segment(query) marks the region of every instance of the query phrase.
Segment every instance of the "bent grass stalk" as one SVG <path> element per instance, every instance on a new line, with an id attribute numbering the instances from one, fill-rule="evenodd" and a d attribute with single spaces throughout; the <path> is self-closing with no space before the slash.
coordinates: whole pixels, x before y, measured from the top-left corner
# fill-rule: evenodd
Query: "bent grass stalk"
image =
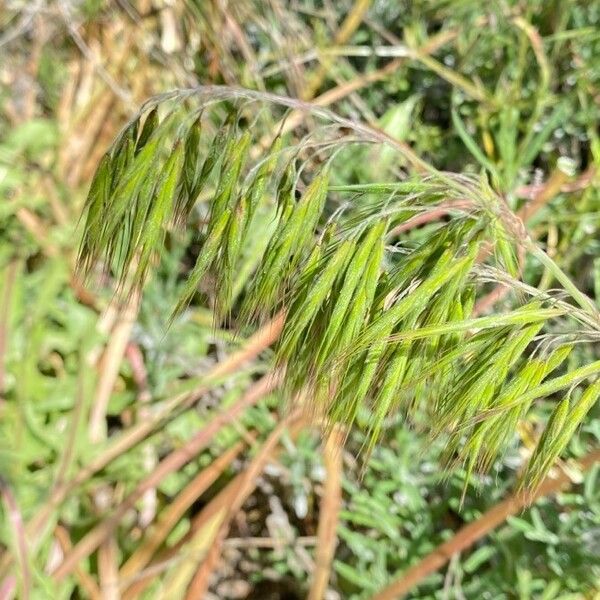
<path id="1" fill-rule="evenodd" d="M 389 412 L 397 409 L 396 393 L 413 382 L 411 406 L 427 401 L 434 406 L 432 432 L 448 431 L 456 444 L 467 423 L 478 422 L 494 412 L 498 393 L 525 355 L 526 348 L 543 325 L 581 310 L 579 320 L 598 334 L 598 310 L 567 276 L 523 231 L 522 224 L 484 179 L 438 172 L 376 129 L 350 121 L 314 105 L 269 94 L 216 86 L 178 91 L 153 99 L 124 131 L 98 169 L 87 204 L 88 211 L 79 263 L 86 270 L 101 258 L 121 283 L 131 263 L 137 259 L 134 286 L 142 287 L 153 256 L 160 254 L 166 231 L 175 223 L 181 225 L 204 188 L 212 195 L 201 249 L 176 306 L 175 316 L 188 305 L 206 276 L 216 281 L 214 314 L 217 320 L 230 315 L 243 325 L 282 310 L 287 314 L 276 350 L 276 363 L 289 368 L 286 386 L 292 394 L 309 387 L 317 403 L 325 402 L 329 418 L 352 424 L 361 406 L 370 407 L 371 446 Z M 270 107 L 302 108 L 321 122 L 323 135 L 334 135 L 342 127 L 353 131 L 353 141 L 391 145 L 426 175 L 414 182 L 329 187 L 335 172 L 336 142 L 327 139 L 318 152 L 330 152 L 322 168 L 313 168 L 303 153 L 313 143 L 309 135 L 297 143 L 281 136 L 263 155 L 248 189 L 243 182 L 251 166 L 252 124 L 240 133 L 244 111 L 257 102 Z M 560 283 L 579 309 L 546 293 L 519 308 L 489 317 L 469 318 L 477 291 L 476 262 L 493 261 L 508 281 L 519 273 L 515 247 L 523 244 Z M 380 248 L 388 230 L 411 214 L 404 209 L 415 204 L 432 207 L 447 201 L 470 202 L 445 226 L 424 236 L 418 247 L 400 253 Z M 233 277 L 249 231 L 249 220 L 264 202 L 274 207 L 277 221 L 256 263 L 256 272 L 237 309 L 232 303 Z M 200 156 L 204 129 L 202 120 L 221 101 L 227 101 L 227 116 Z M 363 191 L 379 196 L 376 202 L 339 211 L 329 194 Z M 518 400 L 528 407 L 535 398 L 556 392 L 557 380 L 534 387 Z M 504 441 L 511 420 L 494 419 L 488 427 L 491 438 Z M 598 371 L 594 363 L 562 376 L 577 382 Z M 536 463 L 545 466 L 536 475 L 541 478 L 552 453 L 544 444 L 536 456 Z M 185 117 L 184 101 L 201 103 L 193 122 Z M 437 404 L 430 391 L 435 388 L 437 396 L 455 399 L 449 404 Z M 475 438 L 465 445 L 478 455 L 482 447 Z M 483 389 L 479 383 L 484 370 L 494 375 Z M 470 339 L 479 339 L 479 352 L 468 353 Z M 475 96 L 480 92 L 463 81 L 456 83 Z M 161 121 L 155 108 L 164 104 L 167 111 Z M 139 123 L 147 107 L 151 109 L 139 134 Z M 403 351 L 395 356 L 391 349 L 399 344 Z M 107 222 L 97 231 L 101 214 Z M 482 435 L 471 427 L 468 436 Z M 297 201 L 295 190 L 305 188 Z"/>

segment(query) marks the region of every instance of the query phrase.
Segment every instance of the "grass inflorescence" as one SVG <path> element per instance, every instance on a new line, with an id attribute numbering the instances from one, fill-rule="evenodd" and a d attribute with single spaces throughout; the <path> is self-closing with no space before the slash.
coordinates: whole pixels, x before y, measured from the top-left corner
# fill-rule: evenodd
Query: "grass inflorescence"
<path id="1" fill-rule="evenodd" d="M 267 100 L 276 104 L 280 99 L 217 88 L 210 103 L 211 89 L 200 95 L 204 102 L 191 119 L 182 103 L 159 102 L 131 122 L 100 162 L 89 192 L 79 263 L 86 273 L 98 262 L 115 277 L 119 289 L 130 291 L 143 287 L 154 257 L 162 252 L 166 234 L 193 222 L 199 251 L 171 318 L 182 312 L 202 287 L 214 285 L 214 324 L 230 320 L 243 327 L 283 312 L 286 321 L 276 348 L 276 362 L 287 371 L 285 385 L 291 398 L 309 398 L 308 407 L 330 423 L 354 424 L 361 414 L 368 430 L 367 450 L 373 447 L 389 415 L 399 412 L 408 417 L 430 414 L 429 431 L 448 434 L 447 458 L 466 462 L 468 474 L 476 468 L 488 468 L 532 403 L 519 402 L 520 393 L 534 389 L 565 359 L 565 349 L 559 345 L 550 356 L 528 360 L 546 322 L 580 312 L 587 324 L 598 316 L 585 297 L 528 237 L 517 219 L 484 178 L 455 176 L 430 169 L 417 181 L 382 184 L 373 182 L 345 187 L 334 185 L 336 148 L 344 147 L 344 140 L 329 138 L 317 145 L 313 134 L 297 144 L 279 135 L 260 157 L 251 157 L 252 127 L 247 118 L 248 108 Z M 509 282 L 520 276 L 518 250 L 530 247 L 572 294 L 580 309 L 549 294 L 525 300 L 516 309 L 491 317 L 473 318 L 474 304 L 482 284 L 477 272 L 487 262 Z M 526 475 L 534 485 L 541 480 L 585 414 L 580 403 L 572 408 L 566 400 L 559 405 L 530 462 Z M 239 298 L 233 298 L 234 277 L 246 246 L 253 236 L 256 214 L 269 211 L 273 225 L 256 260 L 250 283 Z M 462 202 L 444 225 L 430 229 L 414 246 L 403 246 L 395 232 L 412 217 L 449 200 Z M 337 132 L 335 117 L 319 112 L 325 133 Z M 225 118 L 212 115 L 222 98 L 227 98 Z M 375 135 L 356 126 L 354 132 L 371 144 Z"/>

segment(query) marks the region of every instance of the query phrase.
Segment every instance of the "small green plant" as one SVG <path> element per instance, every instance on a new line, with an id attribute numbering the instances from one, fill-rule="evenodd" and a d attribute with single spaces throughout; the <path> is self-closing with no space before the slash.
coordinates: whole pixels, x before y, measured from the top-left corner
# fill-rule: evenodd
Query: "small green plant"
<path id="1" fill-rule="evenodd" d="M 99 165 L 88 196 L 79 263 L 87 275 L 97 264 L 114 277 L 118 288 L 125 295 L 143 286 L 156 257 L 191 231 L 199 250 L 171 318 L 182 312 L 200 290 L 211 286 L 215 323 L 230 322 L 241 328 L 283 313 L 286 321 L 276 347 L 276 363 L 286 370 L 285 386 L 289 394 L 330 423 L 354 424 L 358 418 L 368 431 L 366 449 L 372 448 L 388 415 L 398 412 L 415 419 L 426 416 L 431 433 L 448 435 L 447 461 L 465 461 L 468 470 L 487 468 L 506 444 L 518 423 L 536 400 L 561 391 L 566 399 L 558 403 L 525 471 L 525 480 L 535 487 L 546 474 L 600 394 L 600 385 L 592 382 L 580 396 L 576 386 L 600 374 L 600 360 L 556 375 L 576 342 L 597 338 L 600 325 L 597 307 L 536 244 L 486 178 L 438 172 L 378 132 L 311 105 L 276 96 L 219 86 L 173 92 L 150 101 L 120 134 Z M 392 147 L 421 170 L 420 178 L 341 183 L 336 180 L 336 165 L 366 144 L 376 161 L 378 148 Z M 514 310 L 483 316 L 473 314 L 475 301 L 490 283 L 513 286 L 521 302 Z M 563 285 L 560 291 L 543 292 L 519 282 L 518 249 L 531 253 Z M 406 245 L 398 233 L 411 217 L 453 202 L 449 220 L 427 231 L 418 244 Z M 317 123 L 298 143 L 285 133 L 285 109 L 310 111 Z M 260 120 L 270 121 L 275 115 L 283 118 L 276 139 L 251 143 Z M 236 289 L 235 275 L 240 268 L 254 273 L 245 290 Z"/>

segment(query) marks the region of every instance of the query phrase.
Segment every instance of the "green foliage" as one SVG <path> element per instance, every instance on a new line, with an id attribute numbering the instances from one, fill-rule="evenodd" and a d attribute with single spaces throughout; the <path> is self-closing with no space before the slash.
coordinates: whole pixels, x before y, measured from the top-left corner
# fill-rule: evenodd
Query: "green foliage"
<path id="1" fill-rule="evenodd" d="M 339 528 L 340 545 L 335 563 L 336 585 L 342 596 L 353 600 L 368 598 L 393 578 L 393 573 L 401 573 L 416 563 L 415 556 L 423 556 L 432 551 L 466 521 L 472 521 L 507 495 L 505 483 L 520 459 L 514 446 L 496 465 L 489 476 L 475 475 L 478 485 L 485 486 L 485 494 L 475 492 L 470 485 L 465 498 L 461 495 L 467 473 L 459 467 L 444 475 L 437 467 L 445 451 L 443 440 L 423 447 L 416 432 L 398 428 L 389 420 L 381 444 L 376 446 L 367 463 L 348 469 L 344 485 L 345 504 Z M 593 593 L 597 584 L 596 572 L 600 563 L 596 535 L 600 514 L 598 482 L 599 468 L 593 468 L 582 481 L 586 496 L 567 492 L 559 494 L 555 500 L 543 499 L 534 506 L 513 517 L 491 534 L 491 538 L 454 557 L 445 572 L 432 574 L 411 591 L 411 596 L 426 599 L 443 599 L 450 589 L 451 597 L 511 597 L 518 586 L 520 597 L 576 598 L 578 594 Z M 365 442 L 362 434 L 355 430 L 348 441 L 349 452 L 360 448 Z M 579 510 L 584 504 L 588 510 Z"/>
<path id="2" fill-rule="evenodd" d="M 208 448 L 156 485 L 155 523 L 190 482 L 241 439 L 259 442 L 273 427 L 283 406 L 302 402 L 328 421 L 352 422 L 344 452 L 342 511 L 329 595 L 366 599 L 512 491 L 515 483 L 535 487 L 545 471 L 570 475 L 570 490 L 541 499 L 411 590 L 414 598 L 591 598 L 598 587 L 600 504 L 597 465 L 582 477 L 576 462 L 599 444 L 597 303 L 600 296 L 599 188 L 593 174 L 600 166 L 599 118 L 600 48 L 598 3 L 545 1 L 482 3 L 433 0 L 374 2 L 355 33 L 341 46 L 336 37 L 343 20 L 360 1 L 281 3 L 188 1 L 137 14 L 138 3 L 92 1 L 50 10 L 21 1 L 9 3 L 0 20 L 0 200 L 0 587 L 16 575 L 17 597 L 25 596 L 19 529 L 4 494 L 11 493 L 25 525 L 32 598 L 88 597 L 88 592 L 74 574 L 56 585 L 49 573 L 59 554 L 54 525 L 61 524 L 75 544 L 99 523 L 110 523 L 114 507 L 155 469 L 155 461 L 169 458 L 273 365 L 286 365 L 286 389 L 261 401 L 215 437 Z M 315 536 L 324 480 L 318 432 L 306 429 L 296 438 L 284 436 L 277 459 L 266 468 L 229 534 L 212 591 L 216 597 L 245 596 L 236 584 L 257 585 L 253 597 L 266 597 L 260 583 L 292 580 L 288 591 L 303 594 L 311 580 Z M 231 376 L 215 381 L 193 406 L 167 414 L 143 440 L 76 484 L 59 505 L 48 502 L 57 483 L 82 475 L 102 454 L 180 393 L 206 383 L 206 372 L 246 344 L 255 324 L 281 310 L 288 311 L 285 338 Z M 201 82 L 225 82 L 297 97 L 320 70 L 319 103 L 352 89 L 335 102 L 335 114 L 302 108 L 302 123 L 290 133 L 277 119 L 297 117 L 298 103 L 219 89 L 182 91 L 151 102 L 108 152 L 91 189 L 85 222 L 75 231 L 92 159 L 131 108 L 131 97 Z M 142 596 L 156 598 L 188 554 L 185 550 L 163 561 L 212 498 L 246 468 L 255 451 L 247 447 L 175 524 L 147 570 L 158 577 Z M 149 275 L 130 342 L 140 352 L 148 380 L 141 385 L 130 355 L 116 365 L 103 358 L 117 338 L 104 329 L 118 302 Z M 145 544 L 146 498 L 131 508 L 113 532 L 117 567 Z M 114 386 L 104 415 L 108 440 L 89 443 L 90 414 L 106 372 L 114 367 Z M 329 179 L 319 213 L 309 228 L 298 206 L 317 179 Z M 536 198 L 568 156 L 576 174 L 538 205 Z M 94 272 L 94 284 L 83 290 L 72 269 L 81 230 L 87 231 L 81 266 Z M 509 210 L 539 205 L 526 226 L 538 249 L 512 221 Z M 473 308 L 501 282 L 513 289 L 488 312 Z M 417 165 L 393 142 L 355 123 L 374 123 L 423 159 Z M 79 562 L 80 572 L 104 584 L 95 552 Z M 411 216 L 433 217 L 448 201 L 463 204 L 423 225 L 408 227 Z M 48 510 L 47 527 L 31 529 L 32 520 Z M 217 194 L 222 207 L 220 220 L 210 214 Z M 281 239 L 282 226 L 296 219 L 289 238 Z M 103 508 L 95 503 L 98 490 L 111 502 Z M 252 547 L 258 536 L 275 547 Z M 445 266 L 458 274 L 445 280 Z M 328 274 L 332 290 L 322 295 Z"/>

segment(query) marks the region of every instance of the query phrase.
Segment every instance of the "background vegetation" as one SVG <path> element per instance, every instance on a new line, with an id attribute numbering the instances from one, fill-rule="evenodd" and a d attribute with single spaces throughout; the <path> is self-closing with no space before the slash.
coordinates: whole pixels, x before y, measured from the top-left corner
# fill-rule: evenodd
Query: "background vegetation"
<path id="1" fill-rule="evenodd" d="M 0 268 L 0 452 L 1 498 L 0 597 L 45 598 L 391 598 L 404 591 L 417 598 L 594 598 L 600 579 L 599 411 L 592 409 L 531 509 L 513 491 L 521 469 L 560 396 L 539 401 L 519 424 L 510 448 L 487 475 L 475 475 L 461 504 L 466 472 L 460 467 L 442 470 L 445 439 L 435 441 L 400 418 L 386 420 L 381 438 L 368 458 L 362 452 L 367 434 L 358 422 L 341 452 L 342 433 L 335 429 L 326 436 L 309 418 L 290 409 L 270 373 L 278 321 L 249 333 L 213 327 L 211 284 L 166 328 L 197 250 L 193 244 L 172 243 L 141 297 L 115 298 L 111 280 L 84 285 L 75 269 L 82 205 L 97 163 L 120 129 L 149 96 L 179 87 L 221 82 L 311 100 L 390 135 L 437 169 L 474 174 L 484 170 L 550 256 L 591 298 L 600 298 L 599 187 L 600 5 L 596 2 L 408 2 L 152 1 L 6 2 L 0 4 Z M 336 175 L 340 181 L 375 180 L 390 172 L 414 174 L 414 167 L 391 153 L 378 156 L 355 152 Z M 408 243 L 418 243 L 447 218 L 443 210 L 426 212 L 402 233 Z M 523 266 L 523 280 L 543 290 L 558 286 L 551 272 L 528 259 Z M 516 297 L 493 286 L 479 300 L 482 313 L 513 306 Z M 598 358 L 595 343 L 575 346 L 567 366 L 572 368 Z M 250 272 L 241 268 L 233 289 L 244 289 Z M 300 128 L 312 126 L 303 114 L 293 114 Z"/>

